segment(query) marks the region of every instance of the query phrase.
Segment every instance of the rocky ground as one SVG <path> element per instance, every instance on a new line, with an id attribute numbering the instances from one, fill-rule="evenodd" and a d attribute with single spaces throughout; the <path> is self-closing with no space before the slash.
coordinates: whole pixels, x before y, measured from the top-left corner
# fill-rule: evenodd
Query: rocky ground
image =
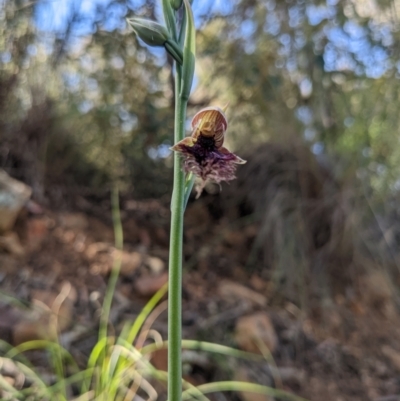
<path id="1" fill-rule="evenodd" d="M 329 303 L 312 305 L 306 312 L 287 299 L 277 297 L 274 285 L 257 272 L 248 272 L 242 267 L 243 252 L 257 234 L 257 226 L 250 223 L 236 228 L 227 221 L 221 221 L 211 230 L 213 218 L 204 202 L 198 201 L 189 205 L 186 221 L 183 322 L 185 338 L 206 340 L 265 355 L 263 363 L 223 357 L 206 358 L 199 353 L 186 364 L 187 379 L 197 384 L 218 380 L 237 379 L 275 386 L 314 401 L 395 401 L 400 399 L 400 322 L 387 281 L 379 270 L 362 278 L 363 295 L 336 295 Z M 48 338 L 51 334 L 51 316 L 56 315 L 62 341 L 82 366 L 96 341 L 99 316 L 108 278 L 115 257 L 121 255 L 122 265 L 111 315 L 111 325 L 118 332 L 125 321 L 134 319 L 150 297 L 167 281 L 168 231 L 168 209 L 157 201 L 141 202 L 126 201 L 122 203 L 122 211 L 125 247 L 122 253 L 114 248 L 113 228 L 107 207 L 91 208 L 91 212 L 54 212 L 33 204 L 24 209 L 13 228 L 0 237 L 0 259 L 1 307 L 0 338 L 14 345 L 33 339 Z M 213 400 L 231 400 L 256 401 L 269 399 L 260 395 L 226 393 L 214 396 Z M 166 336 L 166 306 L 165 302 L 153 327 L 165 340 Z M 153 356 L 153 364 L 160 369 L 166 369 L 166 354 L 160 351 Z M 41 358 L 36 356 L 35 362 L 42 371 L 46 369 Z M 12 373 L 2 370 L 3 376 L 15 384 Z M 200 242 L 203 233 L 209 233 L 208 240 Z"/>

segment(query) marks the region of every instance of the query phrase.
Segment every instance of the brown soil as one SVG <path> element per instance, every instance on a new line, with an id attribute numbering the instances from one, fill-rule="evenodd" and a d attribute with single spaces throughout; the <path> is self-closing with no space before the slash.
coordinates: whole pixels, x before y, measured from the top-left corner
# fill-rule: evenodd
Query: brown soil
<path id="1" fill-rule="evenodd" d="M 347 293 L 333 295 L 329 300 L 309 301 L 304 309 L 288 298 L 281 295 L 273 280 L 260 271 L 245 268 L 250 246 L 257 234 L 258 226 L 250 221 L 234 225 L 224 218 L 214 219 L 210 198 L 190 203 L 186 218 L 183 322 L 185 338 L 205 340 L 236 347 L 234 331 L 238 320 L 255 312 L 267 312 L 275 330 L 277 339 L 273 355 L 278 370 L 274 372 L 270 364 L 236 360 L 224 357 L 212 358 L 202 362 L 192 362 L 187 377 L 194 383 L 240 378 L 279 387 L 313 401 L 368 401 L 400 401 L 400 321 L 390 293 L 368 284 L 368 277 L 360 283 L 362 295 L 358 288 L 347 288 Z M 70 300 L 72 317 L 67 317 L 63 335 L 73 332 L 68 347 L 79 363 L 83 365 L 96 340 L 99 313 L 113 260 L 113 230 L 108 212 L 101 218 L 86 214 L 56 213 L 48 211 L 39 216 L 24 216 L 16 227 L 26 255 L 17 257 L 1 252 L 1 291 L 29 305 L 39 297 L 46 302 L 48 293 L 59 294 L 66 282 L 72 285 Z M 168 253 L 168 208 L 154 202 L 123 202 L 123 221 L 127 261 L 137 260 L 131 255 L 140 255 L 140 262 L 128 264 L 118 283 L 111 319 L 113 330 L 119 331 L 124 321 L 136 318 L 149 296 L 166 281 L 160 278 L 165 271 Z M 29 337 L 29 333 L 16 333 L 26 317 L 4 297 L 2 304 L 3 317 L 0 329 L 2 339 L 15 342 L 17 335 Z M 166 338 L 166 313 L 162 312 L 153 327 Z M 259 400 L 248 395 L 225 394 L 225 400 Z M 251 290 L 243 293 L 226 290 L 230 283 L 236 283 Z M 165 368 L 165 355 L 154 356 L 156 367 Z M 38 357 L 34 363 L 46 365 L 43 358 Z"/>

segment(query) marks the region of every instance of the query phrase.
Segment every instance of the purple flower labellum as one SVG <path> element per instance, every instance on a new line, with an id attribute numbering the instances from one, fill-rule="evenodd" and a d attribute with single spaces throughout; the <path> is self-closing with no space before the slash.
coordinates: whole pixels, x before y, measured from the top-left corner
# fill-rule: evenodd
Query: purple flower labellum
<path id="1" fill-rule="evenodd" d="M 180 141 L 171 148 L 172 150 L 180 153 L 183 157 L 183 170 L 187 173 L 193 173 L 201 179 L 201 183 L 197 187 L 198 197 L 209 179 L 219 184 L 223 181 L 230 181 L 236 178 L 235 175 L 237 164 L 243 164 L 247 162 L 222 146 L 224 141 L 224 135 L 228 125 L 226 117 L 221 109 L 217 107 L 208 107 L 200 111 L 193 117 L 192 124 L 192 135 Z"/>

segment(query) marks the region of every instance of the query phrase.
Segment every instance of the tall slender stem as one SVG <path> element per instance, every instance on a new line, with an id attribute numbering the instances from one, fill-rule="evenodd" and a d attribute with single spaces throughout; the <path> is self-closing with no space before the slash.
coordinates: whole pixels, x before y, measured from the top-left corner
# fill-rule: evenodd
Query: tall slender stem
<path id="1" fill-rule="evenodd" d="M 184 192 L 185 178 L 181 166 L 179 155 L 176 151 L 174 154 L 174 176 L 173 191 L 171 205 L 171 223 L 170 242 L 169 265 L 169 287 L 168 310 L 169 315 L 168 326 L 168 401 L 180 401 L 182 394 L 181 342 L 182 338 L 181 316 L 182 310 L 181 302 L 182 282 L 182 253 L 183 231 L 184 197 Z M 187 101 L 180 96 L 181 74 L 181 68 L 177 65 L 175 77 L 175 122 L 174 137 L 175 143 L 179 142 L 184 136 Z"/>

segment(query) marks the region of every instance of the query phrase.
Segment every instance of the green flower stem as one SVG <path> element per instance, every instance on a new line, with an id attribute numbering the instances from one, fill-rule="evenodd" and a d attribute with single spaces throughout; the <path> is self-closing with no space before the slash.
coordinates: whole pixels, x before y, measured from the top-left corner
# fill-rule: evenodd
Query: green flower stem
<path id="1" fill-rule="evenodd" d="M 182 367 L 181 354 L 182 332 L 182 302 L 181 298 L 182 288 L 182 254 L 183 232 L 183 218 L 187 200 L 185 194 L 189 190 L 189 186 L 193 181 L 186 182 L 184 173 L 181 168 L 181 160 L 178 152 L 174 152 L 174 180 L 171 207 L 171 224 L 169 266 L 168 331 L 168 401 L 182 401 Z M 195 28 L 193 16 L 189 0 L 183 0 L 185 8 L 186 22 L 183 28 L 185 33 L 183 44 L 183 61 L 182 65 L 175 63 L 176 68 L 175 81 L 175 120 L 174 143 L 180 142 L 185 137 L 185 125 L 187 104 L 192 84 L 195 64 Z M 166 6 L 164 11 L 170 9 Z"/>
<path id="2" fill-rule="evenodd" d="M 185 177 L 184 173 L 181 169 L 181 161 L 177 152 L 174 152 L 174 178 L 173 191 L 171 205 L 171 226 L 170 239 L 169 270 L 168 325 L 168 401 L 180 401 L 182 396 L 182 375 L 181 352 L 181 344 L 182 336 L 181 319 L 182 307 L 181 303 L 182 281 L 182 253 L 183 231 L 184 200 L 185 190 Z M 176 97 L 175 102 L 175 124 L 174 139 L 176 143 L 184 138 L 187 101 L 180 96 L 181 76 L 181 67 L 176 65 L 175 88 Z"/>

